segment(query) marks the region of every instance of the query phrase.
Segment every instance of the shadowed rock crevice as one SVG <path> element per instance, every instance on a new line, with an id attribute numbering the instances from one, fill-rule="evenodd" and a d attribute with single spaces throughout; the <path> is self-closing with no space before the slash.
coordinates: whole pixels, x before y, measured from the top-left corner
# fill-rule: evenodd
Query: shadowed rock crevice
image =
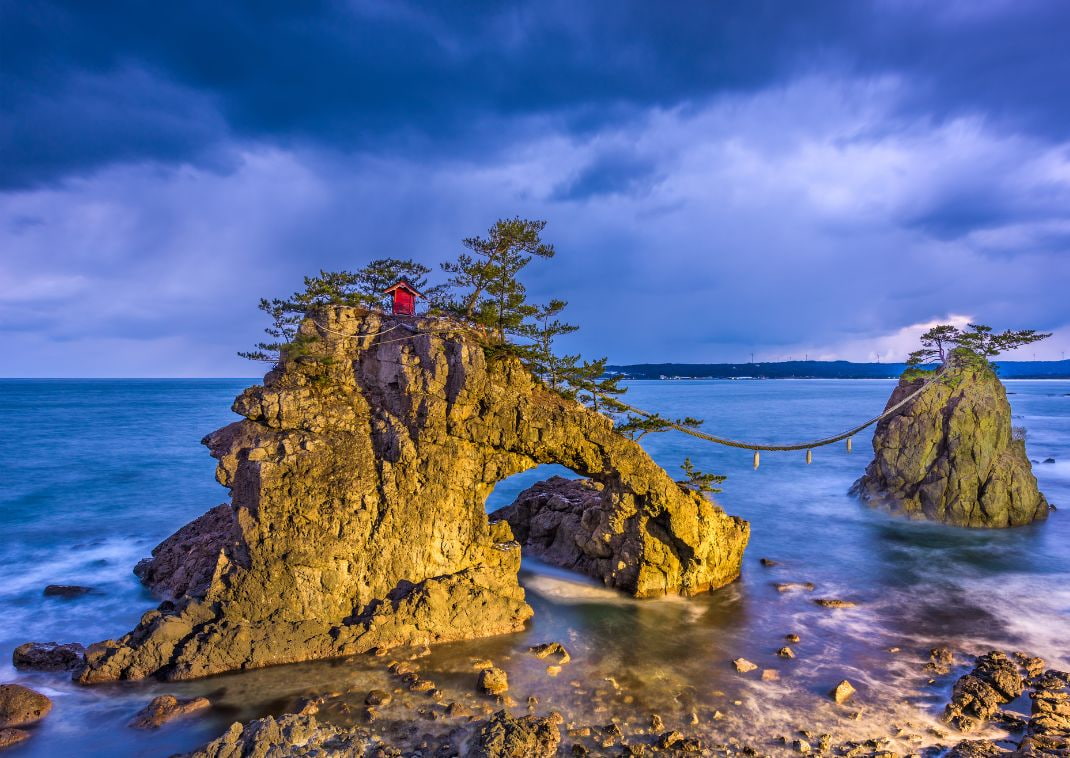
<path id="1" fill-rule="evenodd" d="M 489 523 L 483 503 L 498 481 L 543 463 L 557 463 L 601 483 L 602 503 L 584 518 L 585 553 L 602 557 L 576 567 L 634 596 L 700 592 L 726 583 L 737 577 L 749 525 L 681 488 L 636 444 L 613 431 L 611 420 L 548 390 L 515 359 L 486 360 L 479 334 L 448 320 L 388 317 L 355 308 L 332 307 L 303 322 L 300 334 L 315 338 L 316 356 L 288 358 L 233 403 L 242 419 L 207 436 L 204 441 L 218 461 L 217 479 L 231 491 L 231 502 L 202 516 L 160 545 L 138 574 L 167 600 L 124 637 L 90 646 L 81 682 L 153 676 L 186 679 L 232 670 L 360 653 L 376 647 L 443 642 L 517 631 L 532 614 L 517 580 L 521 552 L 506 522 Z"/>
<path id="2" fill-rule="evenodd" d="M 1002 527 L 1019 526 L 1048 517 L 1048 503 L 1038 489 L 1026 452 L 1024 441 L 1013 434 L 1010 408 L 1003 385 L 992 370 L 979 362 L 958 361 L 949 366 L 944 375 L 898 412 L 878 423 L 873 439 L 874 459 L 850 491 L 872 505 L 915 518 L 971 527 Z M 893 392 L 887 407 L 897 404 L 919 388 L 924 380 L 903 378 Z"/>

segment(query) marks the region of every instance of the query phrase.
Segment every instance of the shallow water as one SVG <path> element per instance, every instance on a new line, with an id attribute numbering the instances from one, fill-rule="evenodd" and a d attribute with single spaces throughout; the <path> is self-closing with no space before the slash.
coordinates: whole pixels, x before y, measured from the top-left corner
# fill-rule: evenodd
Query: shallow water
<path id="1" fill-rule="evenodd" d="M 818 449 L 808 467 L 802 453 L 768 453 L 754 472 L 750 455 L 673 433 L 647 436 L 642 443 L 671 472 L 688 455 L 700 469 L 729 474 L 718 502 L 753 525 L 742 580 L 708 597 L 637 602 L 528 559 L 521 577 L 537 615 L 524 633 L 438 648 L 419 665 L 450 697 L 476 708 L 491 706 L 474 695 L 473 657 L 490 657 L 509 672 L 512 694 L 521 702 L 536 694 L 538 713 L 555 707 L 578 725 L 606 724 L 613 715 L 645 731 L 654 712 L 670 727 L 720 743 L 734 738 L 776 753 L 775 738 L 805 727 L 844 739 L 903 733 L 891 748 L 899 752 L 941 739 L 930 732 L 956 672 L 930 684 L 922 666 L 932 644 L 949 643 L 965 666 L 965 655 L 997 647 L 1028 650 L 1062 669 L 1070 668 L 1070 525 L 1070 381 L 1008 381 L 1016 424 L 1027 428 L 1030 458 L 1057 462 L 1033 467 L 1050 502 L 1067 506 L 1042 524 L 1013 530 L 974 531 L 903 521 L 863 507 L 845 493 L 869 460 L 869 434 L 858 435 L 851 455 L 840 446 Z M 346 692 L 323 711 L 327 718 L 346 722 L 369 688 L 395 686 L 377 658 L 304 664 L 180 684 L 141 683 L 83 689 L 56 675 L 17 673 L 10 665 L 11 650 L 24 640 L 93 641 L 121 635 L 154 603 L 130 572 L 159 540 L 228 496 L 213 480 L 214 463 L 198 443 L 202 435 L 234 419 L 227 408 L 248 380 L 39 381 L 0 381 L 0 458 L 5 466 L 0 495 L 0 560 L 7 569 L 0 587 L 0 681 L 23 681 L 53 697 L 56 708 L 17 755 L 156 756 L 193 748 L 223 731 L 230 721 L 283 711 L 304 693 Z M 879 380 L 632 382 L 628 402 L 670 415 L 698 415 L 718 434 L 775 442 L 824 436 L 880 412 L 893 383 Z M 124 725 L 152 694 L 207 694 L 215 703 L 210 713 L 145 735 Z M 574 656 L 556 678 L 526 650 L 531 643 L 561 640 Z M 564 470 L 540 467 L 502 482 L 487 503 L 493 511 L 536 480 Z M 422 697 L 405 695 L 384 712 L 385 724 L 428 708 Z M 740 655 L 779 673 L 777 682 L 735 673 L 729 662 Z M 47 583 L 88 584 L 94 593 L 71 600 L 41 596 Z M 843 677 L 859 689 L 850 707 L 835 706 L 823 694 Z M 856 608 L 831 611 L 813 604 L 813 596 L 856 600 Z M 774 655 L 789 631 L 801 635 L 792 661 Z M 815 592 L 776 592 L 773 581 L 813 581 Z M 416 719 L 431 735 L 446 727 Z M 781 562 L 771 569 L 758 564 L 763 555 Z"/>

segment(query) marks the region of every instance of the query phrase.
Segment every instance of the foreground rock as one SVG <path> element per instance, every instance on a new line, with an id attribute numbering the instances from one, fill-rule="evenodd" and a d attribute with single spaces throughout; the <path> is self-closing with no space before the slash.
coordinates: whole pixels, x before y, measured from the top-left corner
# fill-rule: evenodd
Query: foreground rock
<path id="1" fill-rule="evenodd" d="M 1039 491 L 1022 441 L 1012 435 L 1011 412 L 1003 385 L 991 369 L 953 356 L 946 375 L 893 415 L 878 423 L 873 439 L 874 459 L 850 491 L 867 503 L 915 518 L 971 527 L 1007 527 L 1027 524 L 1048 517 L 1048 503 Z M 887 407 L 897 404 L 924 384 L 925 379 L 903 379 L 893 392 Z"/>
<path id="2" fill-rule="evenodd" d="M 126 636 L 90 646 L 80 682 L 144 678 L 190 679 L 230 670 L 354 654 L 372 650 L 480 637 L 520 630 L 532 612 L 516 579 L 521 554 L 507 522 L 489 523 L 483 506 L 497 481 L 541 463 L 558 463 L 606 484 L 599 504 L 584 517 L 588 565 L 609 584 L 637 595 L 703 591 L 737 576 L 748 527 L 700 498 L 683 492 L 637 444 L 613 431 L 611 420 L 547 389 L 513 358 L 487 360 L 479 334 L 447 321 L 389 317 L 341 306 L 328 308 L 299 327 L 307 350 L 286 357 L 261 386 L 245 390 L 233 407 L 245 419 L 210 434 L 204 441 L 218 461 L 217 478 L 232 491 L 232 504 L 215 509 L 163 542 L 138 572 L 158 592 L 171 597 Z"/>
<path id="3" fill-rule="evenodd" d="M 48 697 L 36 691 L 18 684 L 5 684 L 0 686 L 0 728 L 21 727 L 31 725 L 41 720 L 51 711 L 52 703 Z"/>
<path id="4" fill-rule="evenodd" d="M 25 730 L 13 728 L 4 728 L 0 730 L 0 750 L 20 744 L 30 738 L 31 734 Z"/>
<path id="5" fill-rule="evenodd" d="M 84 664 L 84 647 L 77 643 L 60 644 L 55 642 L 30 642 L 19 646 L 14 650 L 12 658 L 14 667 L 24 670 L 50 671 L 77 670 Z"/>
<path id="6" fill-rule="evenodd" d="M 951 701 L 944 710 L 943 720 L 963 732 L 971 731 L 994 717 L 1001 706 L 1022 694 L 1025 685 L 1016 665 L 1003 652 L 993 651 L 978 658 L 973 670 L 958 680 L 954 686 Z"/>
<path id="7" fill-rule="evenodd" d="M 512 504 L 493 513 L 491 517 L 505 519 L 528 555 L 536 556 L 549 563 L 598 578 L 606 584 L 644 598 L 672 592 L 695 594 L 725 585 L 739 576 L 742 553 L 749 536 L 749 524 L 726 514 L 700 495 L 682 489 L 644 455 L 635 457 L 636 468 L 620 468 L 620 480 L 567 479 L 556 476 L 526 489 Z M 631 441 L 620 438 L 609 449 L 626 446 Z M 607 441 L 619 435 L 609 434 Z"/>
<path id="8" fill-rule="evenodd" d="M 363 756 L 372 743 L 367 733 L 362 730 L 346 730 L 326 724 L 321 724 L 311 715 L 288 714 L 277 718 L 267 717 L 244 724 L 236 723 L 223 735 L 196 751 L 186 754 L 183 758 L 274 758 L 310 756 Z"/>
<path id="9" fill-rule="evenodd" d="M 555 713 L 545 717 L 528 716 L 520 718 L 512 718 L 505 710 L 497 712 L 480 730 L 477 748 L 467 753 L 474 758 L 549 758 L 556 755 L 561 738 L 560 729 L 561 717 Z"/>
<path id="10" fill-rule="evenodd" d="M 154 729 L 178 718 L 190 715 L 207 709 L 211 704 L 207 698 L 201 697 L 185 700 L 180 700 L 172 695 L 163 695 L 155 698 L 141 711 L 132 719 L 129 725 L 134 728 L 145 729 Z"/>

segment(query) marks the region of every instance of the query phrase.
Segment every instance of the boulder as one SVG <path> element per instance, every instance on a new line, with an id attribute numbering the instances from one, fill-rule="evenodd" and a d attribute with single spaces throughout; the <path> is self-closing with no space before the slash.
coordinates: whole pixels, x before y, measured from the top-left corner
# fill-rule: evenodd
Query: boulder
<path id="1" fill-rule="evenodd" d="M 1048 504 L 1039 490 L 1025 451 L 1025 442 L 1012 434 L 1010 408 L 1004 387 L 994 372 L 985 362 L 953 356 L 942 378 L 927 386 L 921 394 L 895 413 L 878 423 L 873 438 L 874 459 L 850 490 L 868 504 L 913 518 L 969 527 L 1012 527 L 1047 518 Z M 898 404 L 928 381 L 905 374 L 893 392 L 887 407 Z"/>
<path id="2" fill-rule="evenodd" d="M 51 671 L 75 670 L 84 665 L 84 648 L 81 644 L 75 643 L 60 644 L 55 642 L 28 642 L 19 646 L 14 650 L 12 658 L 14 667 L 24 670 Z"/>
<path id="3" fill-rule="evenodd" d="M 742 553 L 749 536 L 749 525 L 737 518 L 729 516 L 699 494 L 680 488 L 663 470 L 650 468 L 645 463 L 639 471 L 630 472 L 625 481 L 564 478 L 556 475 L 523 491 L 512 504 L 492 513 L 492 518 L 506 520 L 526 553 L 551 564 L 594 577 L 606 584 L 642 598 L 673 593 L 693 595 L 723 586 L 739 577 Z"/>
<path id="4" fill-rule="evenodd" d="M 509 688 L 507 675 L 505 671 L 496 667 L 490 667 L 479 672 L 478 679 L 478 689 L 485 694 L 494 695 L 499 695 L 507 692 Z"/>
<path id="5" fill-rule="evenodd" d="M 854 694 L 857 689 L 846 679 L 839 682 L 829 693 L 829 697 L 837 703 L 842 704 L 846 703 Z"/>
<path id="6" fill-rule="evenodd" d="M 364 730 L 355 729 L 347 730 L 327 724 L 320 724 L 312 714 L 287 714 L 277 718 L 269 716 L 243 724 L 235 723 L 220 737 L 201 748 L 178 758 L 240 758 L 246 756 L 260 758 L 298 758 L 318 756 L 362 756 L 376 744 Z"/>
<path id="7" fill-rule="evenodd" d="M 959 679 L 954 686 L 951 699 L 942 716 L 943 720 L 963 732 L 971 731 L 994 717 L 1002 704 L 1010 701 L 1022 694 L 1025 684 L 1015 664 L 1001 651 L 992 651 L 978 658 L 973 670 Z"/>
<path id="8" fill-rule="evenodd" d="M 129 726 L 140 729 L 155 729 L 175 719 L 201 711 L 210 707 L 211 703 L 208 699 L 203 697 L 181 700 L 172 695 L 162 695 L 155 698 L 130 721 Z"/>
<path id="9" fill-rule="evenodd" d="M 27 687 L 17 684 L 2 684 L 0 688 L 0 728 L 28 726 L 39 721 L 49 713 L 52 707 L 52 702 L 48 697 Z"/>
<path id="10" fill-rule="evenodd" d="M 738 574 L 749 525 L 677 485 L 635 442 L 615 432 L 610 419 L 548 389 L 516 360 L 486 351 L 483 333 L 449 320 L 391 317 L 354 307 L 330 306 L 309 316 L 299 327 L 303 350 L 286 354 L 260 385 L 245 390 L 232 406 L 243 419 L 209 435 L 203 440 L 218 461 L 217 479 L 231 491 L 231 503 L 210 512 L 162 543 L 137 573 L 168 601 L 146 614 L 129 634 L 90 646 L 78 680 L 85 683 L 154 676 L 175 681 L 242 669 L 503 634 L 521 629 L 533 613 L 517 580 L 521 552 L 507 521 L 488 522 L 484 501 L 499 480 L 542 463 L 557 463 L 601 483 L 600 504 L 584 515 L 580 568 L 635 596 L 702 592 L 732 581 Z"/>
<path id="11" fill-rule="evenodd" d="M 528 716 L 517 718 L 510 716 L 506 710 L 500 710 L 484 724 L 479 733 L 477 746 L 467 754 L 472 758 L 549 758 L 556 756 L 561 738 L 560 729 L 562 717 L 554 712 L 545 717 Z"/>

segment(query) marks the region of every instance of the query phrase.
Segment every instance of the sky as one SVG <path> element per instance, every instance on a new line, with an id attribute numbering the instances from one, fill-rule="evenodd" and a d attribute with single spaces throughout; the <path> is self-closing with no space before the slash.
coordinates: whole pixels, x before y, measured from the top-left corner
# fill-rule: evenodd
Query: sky
<path id="1" fill-rule="evenodd" d="M 650 3 L 623 0 L 499 2 L 89 2 L 0 1 L 0 376 L 254 376 L 264 369 L 235 355 L 260 339 L 259 297 L 287 295 L 318 270 L 354 269 L 377 257 L 410 257 L 435 267 L 463 251 L 460 242 L 505 217 L 543 218 L 557 257 L 532 263 L 524 277 L 533 300 L 567 299 L 569 319 L 583 328 L 561 346 L 615 363 L 810 359 L 903 360 L 927 324 L 975 322 L 1056 332 L 1054 337 L 1008 357 L 1058 359 L 1070 350 L 1070 3 L 1059 0 L 843 0 Z"/>

